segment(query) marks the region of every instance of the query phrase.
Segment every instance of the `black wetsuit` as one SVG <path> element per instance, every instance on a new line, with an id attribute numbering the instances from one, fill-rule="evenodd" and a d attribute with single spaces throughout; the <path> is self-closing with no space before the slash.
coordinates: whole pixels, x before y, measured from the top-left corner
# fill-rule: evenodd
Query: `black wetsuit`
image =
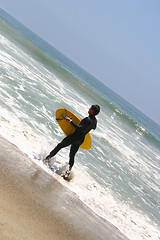
<path id="1" fill-rule="evenodd" d="M 70 122 L 75 129 L 75 132 L 72 134 L 64 138 L 61 143 L 58 144 L 50 153 L 47 157 L 48 158 L 50 158 L 56 155 L 57 152 L 61 149 L 70 145 L 71 145 L 70 153 L 69 158 L 70 156 L 69 164 L 71 169 L 74 163 L 74 159 L 75 155 L 78 150 L 80 146 L 83 142 L 86 134 L 92 129 L 96 129 L 97 121 L 95 117 L 96 116 L 90 115 L 89 116 L 85 118 L 81 121 L 79 125 L 78 125 L 71 121 L 72 122 Z"/>

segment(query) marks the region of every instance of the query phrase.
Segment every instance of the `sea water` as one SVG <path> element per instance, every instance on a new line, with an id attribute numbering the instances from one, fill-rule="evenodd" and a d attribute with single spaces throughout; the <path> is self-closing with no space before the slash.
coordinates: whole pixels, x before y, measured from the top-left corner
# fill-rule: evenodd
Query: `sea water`
<path id="1" fill-rule="evenodd" d="M 0 10 L 0 111 L 0 133 L 17 146 L 39 165 L 39 161 L 34 159 L 39 157 L 43 158 L 49 153 L 64 136 L 55 119 L 55 111 L 59 108 L 66 108 L 72 111 L 81 119 L 87 116 L 89 107 L 93 104 L 97 104 L 101 106 L 101 113 L 97 116 L 98 122 L 97 130 L 91 132 L 93 142 L 91 149 L 87 151 L 81 150 L 77 153 L 73 170 L 74 178 L 69 182 L 64 181 L 61 177 L 48 171 L 51 174 L 72 191 L 90 208 L 96 213 L 114 225 L 130 239 L 134 240 L 151 239 L 157 240 L 160 239 L 160 126 L 148 118 L 92 76 L 83 70 L 55 49 L 22 25 L 2 10 Z M 58 153 L 55 159 L 63 163 L 68 162 L 69 148 L 65 148 Z"/>

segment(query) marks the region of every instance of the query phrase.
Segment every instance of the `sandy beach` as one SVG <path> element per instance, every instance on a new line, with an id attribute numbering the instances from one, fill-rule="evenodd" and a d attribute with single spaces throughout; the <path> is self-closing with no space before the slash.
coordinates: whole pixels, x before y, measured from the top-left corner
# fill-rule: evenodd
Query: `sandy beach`
<path id="1" fill-rule="evenodd" d="M 0 239 L 3 240 L 49 240 L 53 239 L 58 240 L 64 239 L 75 240 L 85 239 L 88 240 L 116 240 L 127 239 L 119 230 L 99 217 L 95 214 L 79 200 L 77 196 L 63 186 L 55 179 L 38 166 L 15 146 L 2 137 L 0 137 Z"/>

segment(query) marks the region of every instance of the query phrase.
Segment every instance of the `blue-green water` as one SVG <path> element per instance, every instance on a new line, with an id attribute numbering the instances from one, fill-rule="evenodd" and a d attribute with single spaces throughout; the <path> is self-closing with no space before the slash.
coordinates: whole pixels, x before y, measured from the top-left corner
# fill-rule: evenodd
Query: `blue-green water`
<path id="1" fill-rule="evenodd" d="M 62 132 L 58 126 L 54 116 L 56 109 L 62 107 L 69 109 L 81 118 L 87 117 L 88 108 L 93 104 L 99 104 L 101 107 L 101 113 L 97 116 L 98 122 L 98 126 L 96 130 L 91 132 L 93 143 L 92 147 L 89 151 L 81 150 L 76 155 L 73 180 L 69 182 L 65 182 L 62 178 L 53 173 L 50 173 L 79 196 L 82 201 L 98 214 L 109 221 L 123 232 L 127 236 L 131 239 L 152 239 L 156 240 L 160 239 L 160 165 L 160 127 L 92 76 L 87 73 L 67 58 L 4 12 L 0 9 L 0 92 L 1 96 L 0 107 L 0 126 L 1 134 L 15 144 L 30 157 L 35 161 L 34 156 L 46 156 L 64 136 Z M 59 152 L 55 159 L 64 163 L 68 161 L 69 147 Z"/>

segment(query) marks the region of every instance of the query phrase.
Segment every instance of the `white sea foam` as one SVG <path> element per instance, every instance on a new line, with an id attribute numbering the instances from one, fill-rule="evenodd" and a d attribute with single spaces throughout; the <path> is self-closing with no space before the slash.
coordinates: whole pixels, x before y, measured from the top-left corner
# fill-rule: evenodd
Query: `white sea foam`
<path id="1" fill-rule="evenodd" d="M 109 192 L 108 190 L 101 187 L 92 179 L 88 176 L 84 176 L 82 172 L 75 170 L 75 176 L 73 181 L 68 184 L 70 189 L 75 192 L 79 196 L 82 201 L 86 203 L 88 207 L 89 207 L 99 215 L 106 219 L 114 225 L 118 227 L 123 233 L 131 239 L 152 239 L 154 232 L 154 239 L 158 239 L 158 230 L 152 224 L 149 218 L 146 217 L 144 213 L 139 210 L 141 209 L 136 209 L 136 211 L 129 206 L 122 202 L 122 198 L 120 201 L 114 197 L 114 193 Z"/>
<path id="2" fill-rule="evenodd" d="M 63 134 L 59 128 L 53 116 L 55 110 L 59 107 L 69 107 L 80 117 L 86 116 L 89 105 L 94 103 L 92 101 L 101 101 L 98 97 L 90 97 L 81 90 L 74 86 L 74 80 L 72 83 L 62 80 L 56 72 L 48 70 L 45 65 L 35 60 L 27 51 L 5 38 L 1 37 L 0 53 L 1 67 L 1 99 L 2 103 L 0 107 L 0 132 L 4 136 L 11 142 L 16 145 L 46 171 L 55 177 L 64 185 L 77 194 L 82 201 L 95 212 L 112 223 L 131 239 L 147 240 L 150 239 L 158 240 L 160 239 L 158 226 L 152 215 L 157 207 L 157 194 L 159 194 L 159 167 L 156 161 L 152 161 L 153 156 L 156 160 L 160 158 L 159 151 L 146 144 L 143 141 L 143 134 L 138 133 L 118 117 L 123 114 L 116 108 L 114 113 L 106 107 L 102 101 L 102 114 L 98 118 L 98 126 L 96 131 L 91 133 L 93 137 L 93 146 L 91 150 L 85 152 L 79 151 L 76 156 L 76 163 L 73 170 L 74 174 L 74 178 L 69 182 L 64 181 L 60 176 L 50 170 L 40 161 L 36 160 L 37 157 L 44 158 L 63 137 Z M 66 160 L 64 157 L 68 156 L 69 149 L 64 149 L 56 156 L 56 160 L 65 164 Z M 140 133 L 147 133 L 142 127 Z M 152 210 L 152 214 L 146 210 L 148 208 Z M 140 200 L 137 204 L 136 197 Z M 154 194 L 150 193 L 149 190 L 152 190 Z"/>
<path id="3" fill-rule="evenodd" d="M 118 199 L 116 195 L 108 189 L 101 186 L 89 175 L 84 171 L 84 167 L 80 163 L 78 168 L 74 168 L 73 172 L 75 177 L 69 182 L 64 181 L 62 178 L 55 173 L 55 174 L 42 163 L 43 162 L 33 158 L 36 156 L 38 151 L 40 159 L 44 158 L 49 151 L 49 147 L 47 145 L 48 140 L 44 137 L 36 135 L 33 130 L 21 123 L 11 117 L 11 115 L 4 110 L 0 109 L 1 120 L 0 128 L 1 134 L 6 137 L 10 141 L 18 146 L 21 150 L 27 154 L 41 167 L 49 174 L 50 174 L 57 178 L 60 182 L 72 191 L 76 193 L 83 202 L 96 213 L 110 222 L 118 228 L 127 236 L 131 239 L 153 239 L 158 240 L 158 230 L 153 224 L 147 216 L 139 209 L 134 209 L 130 206 L 125 203 L 122 199 Z M 56 158 L 57 161 L 64 163 L 63 153 Z"/>

